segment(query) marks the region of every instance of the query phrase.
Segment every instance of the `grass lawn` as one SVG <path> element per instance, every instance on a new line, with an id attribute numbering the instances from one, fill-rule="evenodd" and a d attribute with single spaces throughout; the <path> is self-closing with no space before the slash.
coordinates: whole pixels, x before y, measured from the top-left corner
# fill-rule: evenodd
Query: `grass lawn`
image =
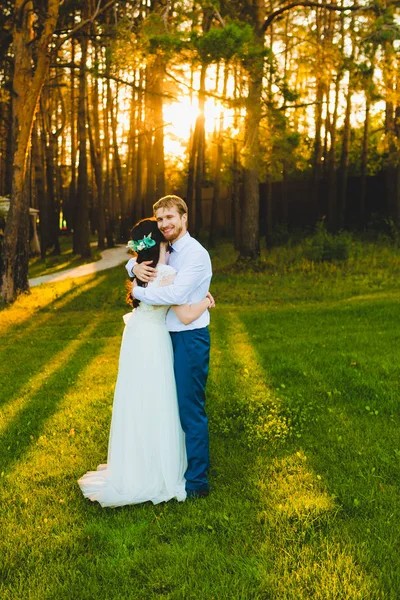
<path id="1" fill-rule="evenodd" d="M 400 267 L 399 251 L 376 246 L 362 247 L 345 265 L 314 265 L 284 250 L 270 254 L 264 272 L 249 274 L 228 266 L 233 251 L 222 243 L 214 257 L 215 276 L 212 289 L 218 302 L 211 319 L 212 355 L 208 394 L 212 458 L 210 498 L 191 502 L 104 509 L 84 499 L 75 480 L 105 460 L 124 311 L 124 273 L 121 267 L 90 277 L 34 288 L 31 295 L 0 311 L 0 404 L 1 513 L 2 517 L 0 595 L 3 600 L 43 599 L 76 599 L 283 600 L 398 600 L 400 596 Z"/>

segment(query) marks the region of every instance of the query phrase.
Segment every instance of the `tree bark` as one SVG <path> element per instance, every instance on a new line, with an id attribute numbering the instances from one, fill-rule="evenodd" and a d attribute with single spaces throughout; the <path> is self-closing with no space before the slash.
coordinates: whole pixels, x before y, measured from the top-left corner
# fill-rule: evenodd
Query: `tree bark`
<path id="1" fill-rule="evenodd" d="M 59 10 L 59 0 L 49 0 L 40 38 L 35 48 L 36 65 L 32 69 L 31 43 L 34 37 L 33 24 L 35 19 L 33 1 L 16 0 L 14 18 L 13 45 L 14 68 L 13 76 L 12 113 L 13 149 L 12 184 L 10 208 L 7 219 L 2 252 L 3 260 L 1 288 L 1 296 L 5 302 L 12 302 L 18 293 L 29 289 L 28 276 L 29 246 L 29 197 L 24 192 L 30 138 L 42 88 L 49 71 L 50 59 L 50 45 L 57 22 Z"/>
<path id="2" fill-rule="evenodd" d="M 327 177 L 328 197 L 327 224 L 331 231 L 336 231 L 338 218 L 337 195 L 336 149 L 337 114 L 338 110 L 340 87 L 340 76 L 338 73 L 337 76 L 335 86 L 335 97 L 333 114 L 329 124 L 330 144 L 328 155 Z"/>
<path id="3" fill-rule="evenodd" d="M 87 34 L 84 30 L 80 35 L 79 41 L 81 48 L 81 60 L 79 74 L 78 124 L 79 156 L 77 192 L 77 206 L 75 232 L 77 243 L 77 252 L 84 258 L 90 258 L 91 254 L 90 242 L 89 219 L 88 171 L 87 148 L 87 134 L 86 127 L 87 117 L 86 113 L 87 97 L 86 65 L 88 52 L 88 39 Z"/>
<path id="4" fill-rule="evenodd" d="M 246 103 L 245 138 L 242 158 L 243 170 L 243 190 L 244 196 L 242 230 L 239 259 L 257 259 L 260 255 L 259 222 L 259 173 L 260 163 L 259 130 L 261 118 L 261 99 L 264 62 L 263 58 L 264 46 L 264 37 L 263 26 L 265 18 L 265 0 L 255 0 L 253 11 L 253 42 L 258 55 L 252 60 L 252 64 L 248 66 L 249 87 Z"/>
<path id="5" fill-rule="evenodd" d="M 340 164 L 338 175 L 338 224 L 340 228 L 344 226 L 346 211 L 347 189 L 349 162 L 349 153 L 351 129 L 351 113 L 352 89 L 352 73 L 348 76 L 350 77 L 346 103 L 345 119 L 344 120 L 342 140 L 342 146 Z"/>
<path id="6" fill-rule="evenodd" d="M 366 222 L 366 193 L 367 185 L 366 187 L 367 170 L 369 143 L 370 115 L 370 95 L 366 91 L 365 115 L 363 133 L 363 138 L 361 162 L 360 200 L 359 211 L 359 220 L 363 229 L 365 228 Z"/>
<path id="7" fill-rule="evenodd" d="M 95 113 L 98 115 L 96 104 L 96 100 L 93 98 L 92 106 L 93 118 L 91 114 L 90 105 L 87 106 L 88 128 L 88 133 L 90 149 L 91 161 L 93 168 L 97 191 L 97 214 L 98 236 L 98 250 L 104 250 L 105 246 L 105 222 L 104 207 L 103 184 L 103 180 L 101 154 L 101 150 L 96 129 L 98 129 L 98 120 L 96 124 L 96 118 Z M 97 81 L 94 86 L 97 87 Z"/>
<path id="8" fill-rule="evenodd" d="M 224 121 L 223 110 L 221 110 L 219 117 L 219 127 L 216 141 L 217 149 L 216 147 L 215 167 L 213 193 L 211 211 L 211 217 L 209 233 L 209 246 L 215 248 L 217 228 L 217 210 L 220 200 L 221 177 L 221 173 L 223 153 L 223 141 Z M 228 64 L 225 64 L 224 69 L 224 78 L 222 96 L 224 98 L 226 97 L 229 72 Z"/>
<path id="9" fill-rule="evenodd" d="M 105 234 L 106 224 L 104 196 L 102 161 L 102 147 L 100 133 L 99 100 L 98 79 L 95 75 L 92 84 L 92 114 L 88 106 L 88 117 L 93 116 L 92 127 L 89 122 L 89 132 L 93 131 L 93 149 L 91 145 L 91 158 L 95 173 L 97 192 L 97 213 L 98 235 L 98 250 L 104 250 L 105 246 Z M 95 49 L 95 69 L 99 71 L 99 51 L 97 43 Z"/>
<path id="10" fill-rule="evenodd" d="M 48 237 L 48 247 L 53 247 L 53 254 L 60 255 L 59 232 L 59 203 L 56 194 L 56 176 L 55 169 L 57 157 L 57 142 L 58 132 L 53 132 L 52 117 L 57 112 L 50 109 L 51 103 L 46 97 L 46 105 L 42 105 L 42 120 L 44 127 L 43 133 L 45 143 L 44 148 L 45 152 L 46 170 L 46 179 L 48 214 L 48 224 L 49 228 Z M 44 100 L 44 95 L 42 95 L 42 103 Z"/>
<path id="11" fill-rule="evenodd" d="M 201 67 L 199 92 L 198 96 L 199 106 L 199 114 L 196 120 L 197 136 L 196 134 L 197 144 L 196 153 L 197 155 L 195 177 L 195 231 L 196 235 L 198 237 L 203 227 L 202 202 L 202 193 L 205 165 L 205 117 L 204 113 L 205 103 L 205 84 L 207 69 L 207 65 L 203 63 Z"/>
<path id="12" fill-rule="evenodd" d="M 324 83 L 322 78 L 323 70 L 323 53 L 318 51 L 316 63 L 316 93 L 315 116 L 315 129 L 314 144 L 312 162 L 311 193 L 311 197 L 313 209 L 313 217 L 315 222 L 320 216 L 320 203 L 319 199 L 320 191 L 320 185 L 322 173 L 322 137 L 321 133 L 322 125 L 322 118 L 324 91 Z M 321 14 L 317 9 L 316 14 L 316 36 L 318 44 L 323 44 L 323 39 L 321 43 Z"/>
<path id="13" fill-rule="evenodd" d="M 154 134 L 154 151 L 155 173 L 155 193 L 157 200 L 165 195 L 165 169 L 164 146 L 164 127 L 163 108 L 164 66 L 161 57 L 157 57 L 154 67 L 155 71 L 153 86 L 153 90 Z"/>
<path id="14" fill-rule="evenodd" d="M 67 226 L 69 230 L 75 230 L 76 214 L 76 193 L 77 183 L 76 172 L 77 150 L 76 125 L 76 105 L 75 82 L 75 69 L 71 67 L 70 78 L 70 139 L 71 151 L 71 178 L 69 190 L 69 194 L 67 215 L 65 215 L 67 222 Z M 71 42 L 71 59 L 73 65 L 75 61 L 75 41 L 72 37 Z M 76 241 L 76 237 L 74 233 L 73 240 L 73 253 L 77 253 Z"/>

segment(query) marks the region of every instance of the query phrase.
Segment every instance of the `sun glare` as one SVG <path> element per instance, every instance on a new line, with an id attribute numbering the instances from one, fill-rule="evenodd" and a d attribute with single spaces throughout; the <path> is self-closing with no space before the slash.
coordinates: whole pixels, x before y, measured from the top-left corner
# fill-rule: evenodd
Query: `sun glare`
<path id="1" fill-rule="evenodd" d="M 169 103 L 165 101 L 163 106 L 164 126 L 164 150 L 166 156 L 178 162 L 185 160 L 189 141 L 199 113 L 198 93 L 196 89 L 199 85 L 199 73 L 195 73 L 193 84 L 194 90 L 192 94 L 182 92 L 186 89 L 183 85 L 177 100 Z M 223 78 L 219 77 L 217 85 L 216 69 L 210 68 L 207 77 L 206 88 L 213 90 L 214 96 L 209 95 L 206 99 L 204 108 L 205 124 L 205 130 L 207 136 L 218 130 L 221 124 L 223 129 L 229 128 L 232 136 L 234 121 L 234 110 L 224 106 L 217 96 L 222 96 Z M 123 87 L 115 90 L 118 96 L 118 138 L 121 142 L 120 146 L 122 153 L 127 152 L 127 142 L 130 128 L 131 108 L 131 93 Z M 233 97 L 234 78 L 229 75 L 227 85 L 227 95 Z"/>
<path id="2" fill-rule="evenodd" d="M 183 96 L 179 101 L 164 105 L 163 112 L 164 112 L 165 132 L 164 145 L 166 154 L 178 158 L 185 153 L 190 136 L 195 126 L 196 119 L 199 114 L 198 98 L 191 100 L 189 96 Z M 218 127 L 222 111 L 223 127 L 231 124 L 233 120 L 233 110 L 224 108 L 220 103 L 212 98 L 207 98 L 204 110 L 206 134 L 212 134 Z"/>

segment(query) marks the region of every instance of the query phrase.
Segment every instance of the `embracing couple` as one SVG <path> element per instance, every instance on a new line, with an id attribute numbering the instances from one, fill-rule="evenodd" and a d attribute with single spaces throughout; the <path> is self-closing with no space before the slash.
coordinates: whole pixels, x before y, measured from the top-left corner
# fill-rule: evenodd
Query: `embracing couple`
<path id="1" fill-rule="evenodd" d="M 125 325 L 120 352 L 118 376 L 115 391 L 107 463 L 84 475 L 79 481 L 83 494 L 92 501 L 98 501 L 103 507 L 120 506 L 150 501 L 155 504 L 175 498 L 179 501 L 208 495 L 209 486 L 207 478 L 209 463 L 208 422 L 205 410 L 205 389 L 208 372 L 210 343 L 208 328 L 209 320 L 208 309 L 214 307 L 214 300 L 208 291 L 212 274 L 210 255 L 187 231 L 188 213 L 186 203 L 177 196 L 170 195 L 160 199 L 153 207 L 155 218 L 142 220 L 132 230 L 132 239 L 128 245 L 137 255 L 126 264 L 129 276 L 133 278 L 132 291 L 134 311 L 124 316 Z"/>

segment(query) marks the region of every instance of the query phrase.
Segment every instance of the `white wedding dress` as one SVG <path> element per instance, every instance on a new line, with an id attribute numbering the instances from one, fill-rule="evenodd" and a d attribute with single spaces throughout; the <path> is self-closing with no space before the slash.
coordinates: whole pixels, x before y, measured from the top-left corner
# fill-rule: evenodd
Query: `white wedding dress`
<path id="1" fill-rule="evenodd" d="M 107 464 L 98 466 L 97 470 L 86 473 L 78 482 L 85 497 L 98 502 L 104 507 L 113 507 L 150 501 L 156 504 L 174 498 L 182 502 L 186 497 L 184 475 L 187 465 L 184 434 L 180 423 L 173 366 L 173 353 L 171 339 L 165 324 L 167 306 L 150 306 L 142 302 L 138 308 L 123 317 L 126 325 L 123 335 L 120 353 L 118 377 L 115 389 Z M 161 286 L 176 273 L 169 265 L 157 265 L 157 277 L 149 285 Z"/>

